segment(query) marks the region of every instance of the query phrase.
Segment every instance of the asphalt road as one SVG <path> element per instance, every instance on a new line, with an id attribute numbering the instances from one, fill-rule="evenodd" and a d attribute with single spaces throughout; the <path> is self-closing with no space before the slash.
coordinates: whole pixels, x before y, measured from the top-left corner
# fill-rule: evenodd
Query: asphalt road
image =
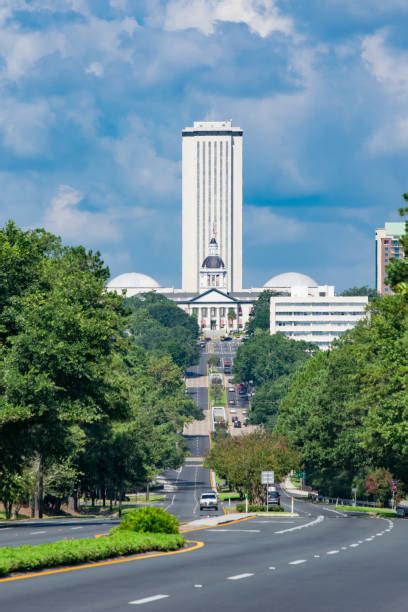
<path id="1" fill-rule="evenodd" d="M 0 547 L 5 546 L 18 546 L 24 544 L 36 544 L 54 541 L 64 539 L 64 540 L 90 537 L 94 537 L 96 534 L 107 533 L 114 525 L 118 524 L 118 520 L 104 519 L 95 519 L 91 521 L 84 519 L 64 521 L 57 520 L 45 521 L 41 524 L 25 523 L 19 522 L 12 525 L 0 526 Z"/>
<path id="2" fill-rule="evenodd" d="M 250 612 L 257 609 L 276 610 L 284 609 L 293 612 L 344 612 L 391 612 L 407 610 L 408 590 L 406 559 L 406 545 L 408 534 L 408 521 L 375 519 L 366 516 L 346 517 L 312 504 L 298 503 L 303 515 L 298 518 L 258 518 L 214 529 L 192 532 L 191 538 L 205 543 L 204 548 L 183 554 L 165 556 L 36 577 L 15 582 L 0 582 L 0 609 L 15 612 L 50 609 L 60 612 L 122 611 L 134 605 L 146 606 L 151 611 L 206 611 L 214 609 L 241 612 Z"/>

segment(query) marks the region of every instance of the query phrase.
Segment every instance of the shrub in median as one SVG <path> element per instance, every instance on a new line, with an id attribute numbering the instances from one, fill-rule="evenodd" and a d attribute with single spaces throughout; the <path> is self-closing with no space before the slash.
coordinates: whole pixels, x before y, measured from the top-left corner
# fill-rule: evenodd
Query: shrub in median
<path id="1" fill-rule="evenodd" d="M 110 536 L 97 539 L 87 539 L 60 541 L 52 543 L 35 545 L 28 545 L 16 547 L 0 547 L 0 576 L 15 572 L 38 570 L 52 567 L 97 561 L 109 558 L 153 551 L 170 551 L 179 549 L 185 542 L 184 538 L 178 534 L 150 533 L 138 533 L 122 531 L 117 531 Z"/>
<path id="2" fill-rule="evenodd" d="M 150 533 L 179 534 L 179 524 L 177 518 L 173 515 L 160 508 L 152 507 L 146 507 L 127 512 L 117 529 L 137 532 Z"/>
<path id="3" fill-rule="evenodd" d="M 248 512 L 267 512 L 267 508 L 269 512 L 283 512 L 284 510 L 281 506 L 275 505 L 270 505 L 269 508 L 265 505 L 248 504 Z M 246 508 L 245 503 L 240 503 L 242 504 L 237 504 L 236 508 L 237 512 L 246 512 Z"/>

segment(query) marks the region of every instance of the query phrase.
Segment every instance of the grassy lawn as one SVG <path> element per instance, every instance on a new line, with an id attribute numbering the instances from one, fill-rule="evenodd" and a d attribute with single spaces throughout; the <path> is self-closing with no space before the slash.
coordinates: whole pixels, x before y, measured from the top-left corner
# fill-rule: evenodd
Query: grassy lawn
<path id="1" fill-rule="evenodd" d="M 347 506 L 337 505 L 335 509 L 346 511 L 360 512 L 367 513 L 373 513 L 379 516 L 384 517 L 388 517 L 388 518 L 397 516 L 394 510 L 387 508 L 364 507 L 356 506 Z"/>
<path id="2" fill-rule="evenodd" d="M 229 499 L 234 500 L 238 500 L 240 499 L 240 495 L 238 492 L 234 491 L 229 491 L 231 492 L 220 492 L 218 495 L 220 501 L 228 501 Z"/>
<path id="3" fill-rule="evenodd" d="M 110 558 L 154 551 L 170 551 L 180 549 L 184 544 L 185 540 L 180 534 L 145 533 L 138 533 L 127 531 L 115 531 L 109 536 L 97 539 L 91 539 L 69 540 L 37 545 L 27 545 L 16 547 L 1 547 L 0 552 L 0 576 L 4 576 L 13 572 L 20 572 L 37 570 L 64 565 L 74 565 L 80 563 L 97 561 Z"/>

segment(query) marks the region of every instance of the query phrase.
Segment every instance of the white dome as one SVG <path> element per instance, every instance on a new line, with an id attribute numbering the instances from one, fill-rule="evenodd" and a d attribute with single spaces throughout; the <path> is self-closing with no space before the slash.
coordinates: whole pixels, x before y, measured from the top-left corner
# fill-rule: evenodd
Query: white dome
<path id="1" fill-rule="evenodd" d="M 292 272 L 287 272 L 289 273 L 284 273 L 274 276 L 267 281 L 264 285 L 265 288 L 282 288 L 303 286 L 306 287 L 317 287 L 318 283 L 310 277 L 306 275 L 300 273 Z"/>
<path id="2" fill-rule="evenodd" d="M 149 276 L 144 274 L 138 273 L 124 273 L 112 279 L 106 286 L 110 289 L 144 289 L 159 288 L 160 286 L 156 280 Z"/>

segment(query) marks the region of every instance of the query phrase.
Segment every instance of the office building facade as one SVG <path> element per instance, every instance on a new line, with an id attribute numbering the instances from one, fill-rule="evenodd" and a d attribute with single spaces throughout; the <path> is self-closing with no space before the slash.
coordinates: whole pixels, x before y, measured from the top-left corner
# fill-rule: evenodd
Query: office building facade
<path id="1" fill-rule="evenodd" d="M 199 292 L 203 290 L 202 277 L 203 264 L 210 254 L 211 245 L 217 242 L 217 254 L 223 263 L 223 288 L 229 292 L 240 291 L 242 287 L 242 192 L 243 130 L 237 127 L 233 127 L 230 121 L 222 122 L 194 122 L 193 127 L 188 127 L 182 130 L 182 290 L 188 292 Z"/>

